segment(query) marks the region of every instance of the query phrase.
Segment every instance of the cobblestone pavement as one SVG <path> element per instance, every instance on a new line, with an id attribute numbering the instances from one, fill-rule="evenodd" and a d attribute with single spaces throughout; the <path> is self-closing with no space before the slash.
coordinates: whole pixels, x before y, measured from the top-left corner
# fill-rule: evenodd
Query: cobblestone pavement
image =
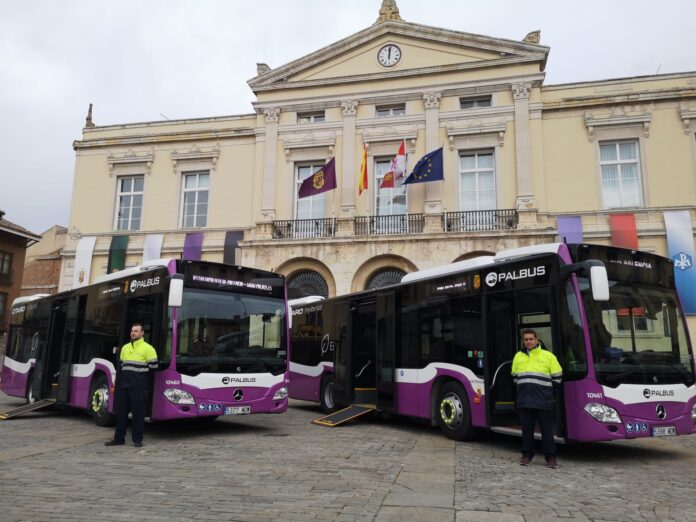
<path id="1" fill-rule="evenodd" d="M 83 412 L 38 412 L 0 423 L 0 489 L 3 501 L 2 522 L 74 520 L 134 521 L 233 520 L 390 520 L 467 521 L 612 520 L 621 521 L 696 520 L 696 436 L 560 447 L 560 469 L 548 470 L 538 458 L 528 467 L 518 466 L 520 439 L 490 434 L 477 442 L 455 443 L 441 436 L 437 430 L 405 419 L 373 417 L 341 428 L 323 428 L 309 423 L 320 415 L 317 407 L 294 401 L 287 414 L 222 418 L 213 423 L 166 423 L 146 425 L 145 444 L 140 450 L 128 445 L 109 449 L 102 444 L 112 436 L 111 429 L 97 428 Z M 0 412 L 23 402 L 0 394 Z"/>

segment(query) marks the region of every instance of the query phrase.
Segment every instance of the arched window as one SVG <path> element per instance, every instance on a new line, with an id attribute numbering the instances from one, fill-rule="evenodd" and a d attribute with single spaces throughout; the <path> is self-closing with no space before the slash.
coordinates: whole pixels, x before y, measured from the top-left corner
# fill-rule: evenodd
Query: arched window
<path id="1" fill-rule="evenodd" d="M 328 285 L 325 279 L 317 272 L 310 270 L 303 270 L 289 277 L 287 281 L 288 295 L 288 299 L 296 299 L 312 295 L 317 295 L 325 298 L 329 298 Z"/>
<path id="2" fill-rule="evenodd" d="M 377 271 L 369 278 L 365 286 L 365 289 L 375 289 L 394 284 L 399 283 L 406 272 L 396 268 L 385 268 Z"/>

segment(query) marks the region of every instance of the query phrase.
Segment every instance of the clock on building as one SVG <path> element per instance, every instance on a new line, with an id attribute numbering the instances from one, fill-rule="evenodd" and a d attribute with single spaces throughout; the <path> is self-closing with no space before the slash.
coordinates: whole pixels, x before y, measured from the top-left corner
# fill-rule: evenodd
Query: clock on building
<path id="1" fill-rule="evenodd" d="M 380 49 L 377 56 L 379 63 L 385 67 L 389 67 L 393 66 L 398 63 L 400 59 L 402 54 L 400 49 L 397 45 L 393 44 L 387 44 Z"/>

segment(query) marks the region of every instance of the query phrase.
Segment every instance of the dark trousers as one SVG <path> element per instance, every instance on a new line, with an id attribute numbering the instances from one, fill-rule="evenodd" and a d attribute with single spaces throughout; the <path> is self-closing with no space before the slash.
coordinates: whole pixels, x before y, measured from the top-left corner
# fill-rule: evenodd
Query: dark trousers
<path id="1" fill-rule="evenodd" d="M 142 442 L 144 433 L 145 397 L 146 381 L 143 379 L 134 380 L 130 382 L 123 382 L 117 391 L 115 401 L 115 409 L 117 421 L 114 440 L 124 443 L 127 427 L 128 417 L 129 411 L 132 415 L 132 438 L 133 442 Z"/>
<path id="2" fill-rule="evenodd" d="M 534 437 L 535 427 L 535 423 L 538 422 L 541 431 L 542 439 L 542 449 L 545 457 L 555 456 L 556 450 L 553 434 L 552 421 L 553 412 L 549 410 L 544 410 L 524 408 L 519 408 L 518 410 L 522 426 L 522 436 L 523 440 L 522 447 L 522 455 L 531 458 L 534 456 L 534 449 L 535 441 Z"/>

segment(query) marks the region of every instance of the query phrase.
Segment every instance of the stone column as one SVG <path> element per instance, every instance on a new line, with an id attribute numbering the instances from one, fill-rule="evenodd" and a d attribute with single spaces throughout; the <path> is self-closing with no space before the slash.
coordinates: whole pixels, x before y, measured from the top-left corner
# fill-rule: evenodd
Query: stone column
<path id="1" fill-rule="evenodd" d="M 425 110 L 425 153 L 431 152 L 440 147 L 439 138 L 439 108 L 441 97 L 441 92 L 431 92 L 423 94 L 423 98 Z M 426 184 L 425 220 L 425 232 L 442 232 L 442 227 L 441 220 L 442 212 L 441 189 L 442 181 L 424 183 Z"/>
<path id="2" fill-rule="evenodd" d="M 277 150 L 278 132 L 278 125 L 280 108 L 270 108 L 264 109 L 264 113 L 266 124 L 265 131 L 265 146 L 264 163 L 263 186 L 261 218 L 261 222 L 269 222 L 275 220 L 275 198 Z"/>
<path id="3" fill-rule="evenodd" d="M 341 102 L 343 118 L 343 126 L 342 130 L 343 142 L 342 182 L 341 187 L 341 209 L 337 220 L 336 235 L 342 237 L 353 237 L 355 230 L 354 220 L 356 211 L 355 201 L 356 195 L 356 163 L 355 159 L 356 149 L 356 117 L 358 100 L 347 100 Z"/>
<path id="4" fill-rule="evenodd" d="M 512 84 L 512 90 L 514 101 L 515 135 L 516 145 L 517 200 L 516 204 L 518 210 L 528 210 L 534 208 L 535 204 L 532 186 L 531 147 L 530 148 L 529 101 L 531 82 Z"/>

